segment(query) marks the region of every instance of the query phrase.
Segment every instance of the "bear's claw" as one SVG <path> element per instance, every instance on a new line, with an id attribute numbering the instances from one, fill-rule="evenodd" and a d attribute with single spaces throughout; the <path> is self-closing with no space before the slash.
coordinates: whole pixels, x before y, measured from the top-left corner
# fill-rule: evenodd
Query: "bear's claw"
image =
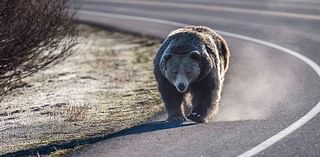
<path id="1" fill-rule="evenodd" d="M 199 114 L 195 112 L 193 112 L 186 118 L 189 119 L 195 122 L 200 123 L 207 123 L 207 120 Z"/>
<path id="2" fill-rule="evenodd" d="M 186 118 L 182 116 L 178 116 L 176 117 L 172 117 L 167 119 L 167 121 L 172 122 L 176 122 L 181 123 L 187 120 L 186 119 Z"/>

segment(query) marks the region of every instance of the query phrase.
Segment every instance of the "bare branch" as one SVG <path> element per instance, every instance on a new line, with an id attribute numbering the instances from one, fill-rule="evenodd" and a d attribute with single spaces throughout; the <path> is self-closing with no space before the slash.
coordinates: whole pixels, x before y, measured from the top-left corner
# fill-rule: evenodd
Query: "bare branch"
<path id="1" fill-rule="evenodd" d="M 39 70 L 55 64 L 70 55 L 70 50 L 76 43 L 75 36 L 77 33 L 75 25 L 73 21 L 73 14 L 69 12 L 68 8 L 70 4 L 68 0 L 29 0 L 25 1 L 19 0 L 1 0 L 0 3 L 0 98 L 8 91 L 13 88 L 16 82 L 26 77 Z"/>

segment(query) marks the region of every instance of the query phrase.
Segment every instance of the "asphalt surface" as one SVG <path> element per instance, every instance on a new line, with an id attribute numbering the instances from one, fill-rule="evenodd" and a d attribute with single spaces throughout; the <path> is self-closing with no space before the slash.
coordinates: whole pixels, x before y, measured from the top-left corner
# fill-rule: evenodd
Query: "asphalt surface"
<path id="1" fill-rule="evenodd" d="M 230 45 L 232 55 L 230 68 L 224 85 L 220 111 L 213 122 L 206 124 L 196 124 L 192 122 L 186 122 L 182 125 L 164 122 L 165 115 L 159 116 L 152 121 L 137 127 L 123 131 L 106 140 L 85 147 L 66 156 L 83 157 L 91 156 L 102 157 L 116 156 L 121 157 L 133 156 L 172 157 L 188 156 L 197 157 L 228 157 L 237 156 L 256 146 L 294 123 L 316 106 L 320 99 L 320 79 L 315 70 L 304 61 L 275 48 L 265 45 L 222 34 Z M 319 64 L 320 64 L 320 54 L 319 50 L 320 40 L 320 2 L 309 0 L 304 1 L 292 0 L 275 1 L 267 0 L 260 1 L 256 0 L 229 0 L 225 1 L 217 0 L 166 0 L 140 1 L 76 0 L 76 4 L 81 4 L 81 9 L 78 13 L 78 18 L 86 22 L 130 32 L 147 35 L 163 39 L 172 30 L 178 27 L 174 22 L 195 25 L 205 25 L 215 29 L 242 35 L 273 43 L 297 52 Z M 255 155 L 259 156 L 286 157 L 301 156 L 320 157 L 320 115 L 318 114 L 304 125 Z M 141 18 L 132 18 L 120 15 L 137 16 Z M 173 22 L 171 24 L 160 20 L 167 20 Z"/>

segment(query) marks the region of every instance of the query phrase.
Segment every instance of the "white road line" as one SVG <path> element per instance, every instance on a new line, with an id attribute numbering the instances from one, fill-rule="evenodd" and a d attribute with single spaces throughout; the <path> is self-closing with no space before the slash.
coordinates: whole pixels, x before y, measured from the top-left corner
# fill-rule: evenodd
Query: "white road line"
<path id="1" fill-rule="evenodd" d="M 264 141 L 256 146 L 241 154 L 237 157 L 250 157 L 255 155 L 271 146 L 299 128 L 315 117 L 320 111 L 320 101 L 312 109 L 298 120 L 293 123 L 286 128 Z M 265 41 L 246 36 L 228 32 L 218 30 L 217 32 L 221 33 L 223 35 L 240 39 L 267 46 L 276 49 L 280 51 L 291 55 L 299 59 L 304 62 L 312 68 L 318 75 L 320 78 L 320 69 L 319 65 L 310 59 L 294 51 L 272 43 Z M 78 13 L 82 13 L 87 15 L 98 16 L 102 16 L 112 18 L 118 18 L 132 20 L 156 23 L 181 27 L 186 26 L 187 24 L 171 21 L 159 19 L 154 19 L 143 17 L 131 16 L 127 15 L 123 15 L 108 13 L 104 13 L 89 11 L 79 11 Z"/>
<path id="2" fill-rule="evenodd" d="M 165 1 L 167 2 L 151 1 L 137 1 L 117 0 L 90 0 L 90 4 L 92 2 L 100 2 L 104 3 L 108 2 L 110 3 L 125 4 L 136 4 L 141 5 L 152 6 L 156 5 L 166 7 L 172 7 L 188 9 L 197 9 L 215 11 L 219 11 L 236 13 L 241 14 L 251 14 L 269 16 L 285 17 L 290 18 L 306 19 L 313 20 L 320 20 L 320 16 L 316 14 L 308 14 L 298 13 L 288 12 L 276 11 L 252 9 L 245 8 L 247 9 L 240 8 L 228 7 L 220 5 L 206 5 L 196 4 L 180 3 Z"/>
<path id="3" fill-rule="evenodd" d="M 132 16 L 126 15 L 117 14 L 109 13 L 101 13 L 103 12 L 88 11 L 80 10 L 76 12 L 81 14 L 83 14 L 82 13 L 86 15 L 97 16 L 113 18 L 118 18 L 131 20 L 138 21 L 148 22 L 162 24 L 166 25 L 170 25 L 179 27 L 183 27 L 187 25 L 185 24 L 172 21 L 158 19 L 154 19 L 145 17 Z"/>
<path id="4" fill-rule="evenodd" d="M 286 128 L 269 138 L 256 146 L 241 154 L 237 156 L 240 157 L 250 157 L 255 155 L 271 146 L 299 128 L 301 127 L 316 116 L 320 111 L 320 102 L 318 102 L 316 106 L 315 106 L 307 113 L 298 120 L 293 123 Z M 272 43 L 253 38 L 222 31 L 218 31 L 224 35 L 233 37 L 249 41 L 263 45 L 268 46 L 286 53 L 291 55 L 299 59 L 309 65 L 318 75 L 320 78 L 320 69 L 319 65 L 310 59 L 296 52 L 291 50 Z"/>

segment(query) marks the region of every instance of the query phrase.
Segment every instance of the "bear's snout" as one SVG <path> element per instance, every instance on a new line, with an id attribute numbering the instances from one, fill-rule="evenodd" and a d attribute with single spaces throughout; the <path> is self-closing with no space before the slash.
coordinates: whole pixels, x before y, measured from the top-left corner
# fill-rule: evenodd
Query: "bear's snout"
<path id="1" fill-rule="evenodd" d="M 179 92 L 185 92 L 187 90 L 187 86 L 183 83 L 182 82 L 178 83 L 176 87 Z"/>

